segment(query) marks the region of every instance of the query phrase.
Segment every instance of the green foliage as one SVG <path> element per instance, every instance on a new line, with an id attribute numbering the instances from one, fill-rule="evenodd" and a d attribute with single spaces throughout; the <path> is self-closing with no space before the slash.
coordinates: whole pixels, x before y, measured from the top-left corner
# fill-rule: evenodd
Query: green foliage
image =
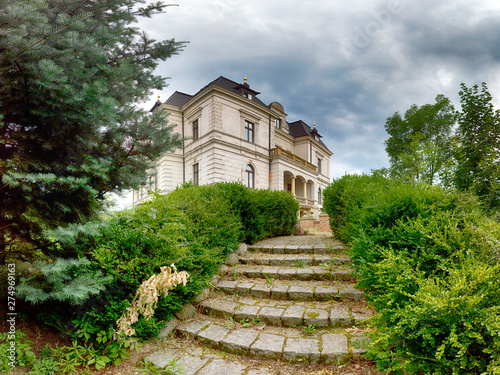
<path id="1" fill-rule="evenodd" d="M 456 120 L 456 114 L 454 108 L 449 99 L 442 95 L 436 95 L 436 104 L 426 104 L 420 107 L 413 105 L 406 111 L 403 117 L 397 112 L 386 120 L 385 128 L 390 137 L 385 143 L 387 152 L 390 158 L 392 175 L 398 177 L 405 178 L 415 182 L 426 182 L 432 184 L 444 168 L 450 156 L 450 150 L 449 146 L 451 129 Z"/>
<path id="2" fill-rule="evenodd" d="M 158 42 L 149 38 L 135 25 L 140 19 L 162 12 L 167 5 L 160 2 L 144 5 L 142 0 L 111 0 L 102 2 L 81 0 L 1 0 L 0 5 L 0 114 L 0 175 L 2 179 L 0 187 L 0 226 L 2 230 L 0 241 L 0 257 L 6 250 L 20 251 L 23 242 L 33 243 L 47 253 L 51 253 L 43 231 L 70 223 L 79 223 L 94 217 L 104 205 L 106 193 L 139 187 L 157 158 L 165 152 L 181 146 L 179 136 L 173 133 L 164 116 L 160 112 L 146 114 L 139 104 L 148 99 L 152 90 L 165 87 L 165 78 L 153 74 L 160 60 L 164 60 L 179 52 L 184 44 L 172 39 Z"/>
<path id="3" fill-rule="evenodd" d="M 405 335 L 395 349 L 406 362 L 405 370 L 414 373 L 421 372 L 439 374 L 479 374 L 493 368 L 491 362 L 500 356 L 500 339 L 498 335 L 500 328 L 498 317 L 500 313 L 500 281 L 498 277 L 500 265 L 489 265 L 478 260 L 472 251 L 461 259 L 461 264 L 450 268 L 447 276 L 441 277 L 420 278 L 419 288 L 411 297 L 411 301 L 404 310 L 400 309 L 396 310 L 394 320 L 398 322 L 398 327 L 395 333 L 401 338 Z"/>
<path id="4" fill-rule="evenodd" d="M 246 242 L 252 243 L 265 238 L 293 234 L 296 227 L 299 208 L 299 204 L 289 193 L 282 191 L 258 190 L 251 190 L 249 205 L 253 207 L 256 211 L 253 216 L 245 216 L 241 218 L 243 222 L 246 234 L 245 239 Z"/>
<path id="5" fill-rule="evenodd" d="M 492 97 L 488 90 L 487 85 L 483 82 L 480 88 L 477 84 L 468 89 L 462 82 L 459 94 L 462 108 L 460 112 L 455 112 L 449 100 L 440 94 L 436 98 L 436 104 L 432 105 L 427 104 L 421 107 L 414 105 L 402 116 L 397 112 L 387 119 L 385 127 L 390 137 L 386 142 L 386 150 L 390 158 L 391 166 L 391 175 L 412 182 L 440 183 L 444 187 L 453 187 L 463 191 L 470 191 L 477 195 L 483 203 L 485 208 L 494 212 L 500 207 L 500 110 L 494 110 Z M 458 119 L 458 127 L 452 132 L 453 126 Z"/>
<path id="6" fill-rule="evenodd" d="M 325 207 L 330 215 L 338 213 L 342 219 L 332 221 L 332 228 L 352 244 L 352 255 L 359 286 L 366 291 L 368 301 L 378 310 L 373 322 L 377 329 L 369 353 L 381 366 L 385 365 L 392 371 L 404 371 L 410 373 L 457 374 L 493 374 L 500 369 L 495 361 L 500 355 L 499 321 L 500 303 L 500 282 L 497 275 L 500 268 L 500 226 L 486 217 L 475 197 L 423 184 L 412 185 L 396 180 L 388 180 L 379 175 L 366 176 L 346 176 L 332 184 L 325 192 Z"/>
<path id="7" fill-rule="evenodd" d="M 29 375 L 72 374 L 90 374 L 92 370 L 100 370 L 110 363 L 116 364 L 120 364 L 122 359 L 128 358 L 128 348 L 137 347 L 130 340 L 110 341 L 103 337 L 106 336 L 100 336 L 101 349 L 96 349 L 93 344 L 87 343 L 81 345 L 74 341 L 68 346 L 59 346 L 51 347 L 48 345 L 41 349 L 38 358 L 32 350 L 30 340 L 25 339 L 25 334 L 21 331 L 17 330 L 15 333 L 15 350 L 16 356 L 15 363 L 15 367 L 19 366 L 24 367 Z M 7 374 L 11 369 L 9 357 L 10 339 L 7 333 L 0 333 L 0 371 Z"/>
<path id="8" fill-rule="evenodd" d="M 59 254 L 79 256 L 80 260 L 61 260 L 47 264 L 36 263 L 37 272 L 29 274 L 29 282 L 22 280 L 20 287 L 26 301 L 41 303 L 36 306 L 38 319 L 64 332 L 77 345 L 72 351 L 59 353 L 66 359 L 65 368 L 69 373 L 79 366 L 73 356 L 79 353 L 85 358 L 90 358 L 90 352 L 97 357 L 91 363 L 95 368 L 118 362 L 128 355 L 127 349 L 130 342 L 115 336 L 116 323 L 129 306 L 140 284 L 159 271 L 160 267 L 175 264 L 177 269 L 188 272 L 190 278 L 185 286 L 180 285 L 166 296 L 159 299 L 155 309 L 155 316 L 149 319 L 142 317 L 132 326 L 136 332 L 135 338 L 146 340 L 156 336 L 166 321 L 204 289 L 229 253 L 237 249 L 242 240 L 249 237 L 241 222 L 251 223 L 249 213 L 256 215 L 259 228 L 257 239 L 273 235 L 290 234 L 293 230 L 298 212 L 298 203 L 289 195 L 278 192 L 254 191 L 239 184 L 222 183 L 210 186 L 198 186 L 187 184 L 166 195 L 157 195 L 151 200 L 129 210 L 117 213 L 99 227 L 90 224 L 77 230 L 60 230 L 51 232 L 61 240 L 54 245 Z M 85 302 L 75 307 L 70 305 L 79 295 L 72 288 L 81 276 L 92 277 L 94 281 L 109 281 L 99 294 L 88 294 L 79 298 Z M 56 365 L 51 358 L 42 358 L 34 364 L 39 371 Z M 60 295 L 69 297 L 57 300 Z M 43 292 L 33 297 L 39 290 Z"/>
<path id="9" fill-rule="evenodd" d="M 88 364 L 95 364 L 95 368 L 102 368 L 109 364 L 119 365 L 123 359 L 128 359 L 129 355 L 129 349 L 140 348 L 140 344 L 127 337 L 120 337 L 116 338 L 114 334 L 114 329 L 112 326 L 107 328 L 107 330 L 99 329 L 91 319 L 89 314 L 73 321 L 74 325 L 74 330 L 70 335 L 73 341 L 73 346 L 77 346 L 77 342 L 83 343 L 84 348 L 94 353 Z"/>
<path id="10" fill-rule="evenodd" d="M 157 375 L 157 374 L 174 375 L 178 374 L 180 375 L 184 374 L 184 365 L 180 365 L 176 363 L 175 358 L 163 368 L 161 368 L 150 362 L 146 360 L 143 361 L 142 364 L 145 368 L 136 368 L 135 370 L 144 374 Z"/>
<path id="11" fill-rule="evenodd" d="M 249 189 L 245 187 L 240 183 L 221 183 L 215 185 L 215 189 L 229 201 L 232 211 L 240 218 L 242 232 L 240 238 L 242 242 L 251 243 L 270 237 L 293 234 L 297 223 L 298 212 L 299 208 L 298 202 L 288 193 L 281 191 L 259 190 Z"/>
<path id="12" fill-rule="evenodd" d="M 310 325 L 301 327 L 306 334 L 311 334 L 315 332 L 317 327 L 313 324 Z"/>
<path id="13" fill-rule="evenodd" d="M 6 332 L 0 333 L 0 371 L 3 373 L 7 373 L 16 366 L 27 366 L 31 364 L 36 357 L 32 350 L 31 344 L 31 340 L 26 339 L 26 334 L 19 330 L 15 330 L 14 332 Z M 14 353 L 15 358 L 11 358 Z"/>
<path id="14" fill-rule="evenodd" d="M 93 295 L 99 294 L 112 279 L 111 277 L 104 277 L 101 270 L 93 271 L 89 270 L 90 261 L 83 259 L 65 259 L 57 258 L 54 263 L 49 263 L 40 261 L 36 261 L 31 268 L 29 276 L 21 278 L 19 284 L 16 288 L 16 293 L 18 297 L 33 304 L 41 303 L 50 300 L 54 300 L 64 302 L 68 302 L 73 305 L 77 305 L 81 304 Z"/>
<path id="15" fill-rule="evenodd" d="M 206 186 L 186 185 L 170 193 L 166 198 L 175 205 L 181 212 L 185 214 L 189 222 L 189 233 L 186 238 L 187 244 L 189 244 L 199 251 L 202 249 L 213 249 L 224 257 L 233 251 L 238 247 L 241 224 L 238 217 L 235 215 L 230 202 L 225 195 L 221 187 L 226 184 L 219 184 L 212 186 Z"/>
<path id="16" fill-rule="evenodd" d="M 334 181 L 324 191 L 324 202 L 323 209 L 329 215 L 331 227 L 338 237 L 345 242 L 349 242 L 352 236 L 357 233 L 356 224 L 361 220 L 365 213 L 372 209 L 377 207 L 377 203 L 381 194 L 391 191 L 391 186 L 395 184 L 395 180 L 391 180 L 382 175 L 378 174 L 373 176 L 365 175 L 360 176 L 354 175 L 346 175 Z"/>
<path id="17" fill-rule="evenodd" d="M 190 275 L 188 284 L 171 291 L 167 297 L 160 298 L 155 313 L 159 320 L 168 319 L 187 302 L 204 289 L 228 254 L 236 250 L 242 240 L 256 240 L 274 235 L 289 234 L 294 230 L 299 205 L 290 195 L 277 192 L 251 190 L 238 183 L 221 183 L 210 186 L 199 186 L 187 184 L 164 196 L 159 195 L 135 208 L 118 214 L 102 228 L 101 235 L 85 242 L 94 244 L 91 254 L 96 266 L 115 278 L 115 282 L 93 303 L 98 306 L 90 315 L 93 324 L 101 330 L 113 324 L 127 307 L 118 301 L 130 300 L 140 284 L 158 271 L 160 267 L 174 263 L 179 270 L 187 271 Z M 134 327 L 141 338 L 153 337 L 157 331 L 154 320 L 147 323 L 141 320 Z M 246 229 L 245 225 L 256 225 L 255 231 Z M 248 233 L 256 233 L 250 239 Z"/>
<path id="18" fill-rule="evenodd" d="M 500 168 L 499 164 L 500 154 L 500 111 L 493 108 L 492 99 L 485 82 L 481 84 L 481 93 L 477 84 L 468 89 L 463 83 L 459 94 L 461 99 L 462 109 L 458 122 L 459 126 L 457 131 L 458 141 L 458 147 L 456 151 L 456 156 L 458 163 L 455 175 L 455 186 L 462 190 L 471 190 L 482 199 L 487 208 L 494 209 L 500 207 Z"/>

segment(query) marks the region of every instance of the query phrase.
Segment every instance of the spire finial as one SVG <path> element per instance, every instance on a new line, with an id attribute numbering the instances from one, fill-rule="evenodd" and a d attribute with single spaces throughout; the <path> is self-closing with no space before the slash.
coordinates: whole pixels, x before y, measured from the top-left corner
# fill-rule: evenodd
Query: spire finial
<path id="1" fill-rule="evenodd" d="M 247 80 L 246 74 L 245 73 L 244 81 L 246 84 Z"/>
<path id="2" fill-rule="evenodd" d="M 316 123 L 314 121 L 314 125 L 313 123 L 314 128 L 316 128 Z"/>

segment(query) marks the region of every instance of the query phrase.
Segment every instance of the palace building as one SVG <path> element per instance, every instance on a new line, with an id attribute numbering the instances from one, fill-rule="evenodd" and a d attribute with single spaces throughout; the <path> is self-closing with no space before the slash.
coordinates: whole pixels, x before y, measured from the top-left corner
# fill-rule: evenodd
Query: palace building
<path id="1" fill-rule="evenodd" d="M 158 100 L 151 111 L 166 111 L 169 115 L 169 124 L 176 124 L 174 130 L 180 134 L 184 140 L 182 148 L 164 155 L 142 189 L 133 193 L 134 205 L 148 198 L 148 191 L 160 189 L 161 193 L 168 193 L 184 182 L 191 181 L 196 184 L 211 184 L 219 182 L 241 181 L 247 187 L 261 189 L 282 190 L 290 192 L 299 202 L 302 216 L 318 217 L 322 207 L 322 191 L 330 184 L 330 158 L 333 154 L 322 141 L 315 124 L 311 127 L 301 120 L 288 122 L 286 113 L 281 103 L 273 102 L 267 105 L 258 98 L 259 93 L 250 87 L 245 76 L 244 83 L 238 83 L 221 76 L 204 87 L 193 96 L 177 91 L 163 103 Z"/>

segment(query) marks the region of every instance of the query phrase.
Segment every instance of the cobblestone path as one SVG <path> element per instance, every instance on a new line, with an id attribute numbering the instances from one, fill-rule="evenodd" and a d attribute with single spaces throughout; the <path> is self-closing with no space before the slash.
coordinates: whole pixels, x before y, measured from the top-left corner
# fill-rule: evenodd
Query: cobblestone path
<path id="1" fill-rule="evenodd" d="M 194 316 L 180 322 L 175 326 L 176 334 L 187 339 L 182 348 L 159 351 L 149 355 L 145 359 L 165 368 L 174 358 L 176 364 L 182 366 L 185 375 L 259 375 L 273 375 L 282 373 L 272 363 L 303 364 L 340 364 L 360 357 L 364 350 L 355 348 L 354 342 L 363 339 L 362 321 L 372 315 L 364 302 L 364 293 L 355 288 L 348 257 L 342 244 L 327 236 L 292 236 L 268 239 L 249 246 L 242 246 L 228 261 L 221 271 L 206 299 L 199 301 Z M 218 354 L 206 355 L 200 347 L 215 349 Z M 188 350 L 196 345 L 197 350 Z"/>

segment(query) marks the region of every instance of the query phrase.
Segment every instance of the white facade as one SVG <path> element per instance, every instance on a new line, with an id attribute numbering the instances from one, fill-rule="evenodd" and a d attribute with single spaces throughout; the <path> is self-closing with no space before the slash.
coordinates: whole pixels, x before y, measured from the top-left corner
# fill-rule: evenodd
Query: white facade
<path id="1" fill-rule="evenodd" d="M 183 148 L 167 154 L 162 157 L 143 189 L 133 192 L 134 205 L 148 198 L 148 190 L 160 189 L 162 193 L 168 193 L 184 182 L 192 181 L 198 184 L 210 184 L 221 182 L 240 181 L 247 186 L 260 189 L 284 190 L 292 193 L 301 205 L 301 216 L 310 215 L 317 217 L 322 207 L 321 197 L 324 189 L 330 182 L 330 158 L 333 154 L 323 143 L 315 127 L 312 129 L 302 121 L 287 123 L 286 114 L 282 106 L 276 102 L 266 105 L 257 98 L 258 92 L 254 91 L 246 82 L 239 84 L 220 76 L 194 95 L 175 92 L 165 103 L 157 102 L 151 111 L 165 111 L 169 113 L 169 124 L 175 124 L 174 131 L 178 132 L 184 140 Z"/>

